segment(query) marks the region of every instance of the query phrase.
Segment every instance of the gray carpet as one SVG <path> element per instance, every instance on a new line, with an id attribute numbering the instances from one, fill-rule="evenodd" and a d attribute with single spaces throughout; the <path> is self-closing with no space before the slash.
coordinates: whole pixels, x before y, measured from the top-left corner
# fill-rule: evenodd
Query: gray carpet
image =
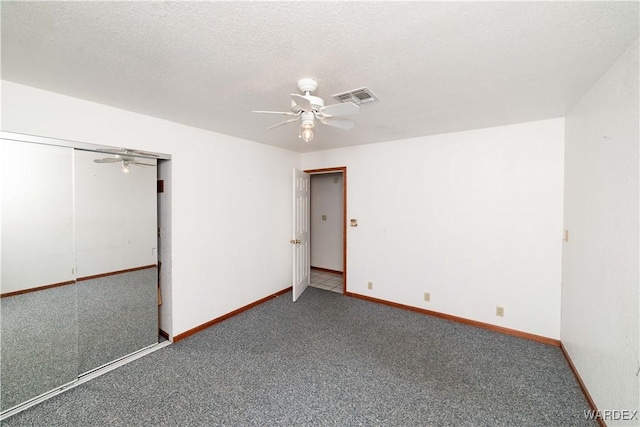
<path id="1" fill-rule="evenodd" d="M 77 340 L 76 299 L 76 285 L 68 285 L 4 298 L 0 300 L 1 319 L 0 324 L 0 376 L 1 380 L 0 409 L 6 410 L 27 400 L 77 379 L 78 346 L 74 344 Z"/>
<path id="2" fill-rule="evenodd" d="M 60 395 L 3 421 L 4 426 L 156 426 L 269 425 L 492 426 L 568 426 L 597 425 L 584 420 L 583 415 L 588 406 L 571 372 L 558 348 L 344 296 L 310 287 L 295 304 L 288 293 Z"/>
<path id="3" fill-rule="evenodd" d="M 87 280 L 73 284 L 2 298 L 0 308 L 2 315 L 0 325 L 0 375 L 1 381 L 0 409 L 4 411 L 39 395 L 76 380 L 79 375 L 157 342 L 158 325 L 157 284 L 157 268 L 141 270 Z"/>
<path id="4" fill-rule="evenodd" d="M 78 316 L 78 373 L 81 374 L 92 370 L 112 361 L 158 342 L 157 268 L 139 270 L 77 282 Z"/>

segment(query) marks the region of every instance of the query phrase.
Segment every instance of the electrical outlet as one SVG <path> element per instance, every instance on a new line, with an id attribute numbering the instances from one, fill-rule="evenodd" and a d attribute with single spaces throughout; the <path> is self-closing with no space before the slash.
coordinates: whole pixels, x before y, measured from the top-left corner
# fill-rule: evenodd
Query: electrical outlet
<path id="1" fill-rule="evenodd" d="M 372 290 L 373 286 L 373 283 L 372 282 L 368 282 L 368 289 L 371 290 Z"/>
<path id="2" fill-rule="evenodd" d="M 496 316 L 500 317 L 504 317 L 504 308 L 499 306 L 497 306 L 496 309 Z"/>
<path id="3" fill-rule="evenodd" d="M 426 292 L 424 294 L 424 301 L 429 302 L 430 300 L 430 293 Z"/>

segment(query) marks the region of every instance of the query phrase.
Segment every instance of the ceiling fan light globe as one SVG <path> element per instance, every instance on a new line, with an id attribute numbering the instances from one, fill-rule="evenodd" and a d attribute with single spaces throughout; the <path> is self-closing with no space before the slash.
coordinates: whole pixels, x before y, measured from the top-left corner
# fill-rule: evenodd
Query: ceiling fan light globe
<path id="1" fill-rule="evenodd" d="M 122 167 L 122 173 L 124 174 L 128 174 L 130 172 L 129 163 L 130 162 L 124 161 L 123 160 Z"/>
<path id="2" fill-rule="evenodd" d="M 310 142 L 313 138 L 314 136 L 313 132 L 310 128 L 306 127 L 308 128 L 304 128 L 301 135 L 302 135 L 302 139 L 306 142 Z"/>

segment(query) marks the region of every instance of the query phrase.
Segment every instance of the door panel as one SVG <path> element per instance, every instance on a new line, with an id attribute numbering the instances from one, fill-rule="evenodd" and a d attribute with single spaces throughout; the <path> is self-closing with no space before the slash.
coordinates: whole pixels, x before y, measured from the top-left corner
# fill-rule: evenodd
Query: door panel
<path id="1" fill-rule="evenodd" d="M 293 301 L 295 302 L 308 286 L 310 278 L 310 199 L 309 195 L 310 191 L 310 175 L 304 172 L 294 169 L 293 174 L 293 238 L 292 242 L 293 252 Z"/>
<path id="2" fill-rule="evenodd" d="M 78 322 L 79 374 L 84 374 L 127 355 L 156 343 L 158 338 L 157 259 L 157 167 L 131 165 L 128 173 L 123 173 L 123 166 L 119 163 L 96 163 L 95 160 L 105 158 L 103 153 L 75 150 L 76 269 L 78 277 Z M 143 163 L 156 164 L 154 159 L 144 159 Z"/>
<path id="3" fill-rule="evenodd" d="M 0 258 L 0 314 L 0 412 L 4 412 L 31 399 L 76 380 L 78 360 L 74 239 L 73 230 L 73 152 L 71 148 L 26 143 L 1 139 L 0 144 L 0 244 L 2 251 Z"/>

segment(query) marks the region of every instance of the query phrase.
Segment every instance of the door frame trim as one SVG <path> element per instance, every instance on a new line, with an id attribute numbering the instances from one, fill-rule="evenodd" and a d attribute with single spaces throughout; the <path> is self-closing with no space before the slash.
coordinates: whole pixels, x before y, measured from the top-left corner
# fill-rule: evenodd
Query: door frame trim
<path id="1" fill-rule="evenodd" d="M 343 208 L 343 216 L 342 227 L 343 235 L 342 239 L 343 251 L 343 287 L 342 294 L 347 294 L 347 166 L 340 166 L 340 167 L 336 167 L 302 170 L 306 173 L 313 175 L 341 172 L 343 177 L 343 198 L 342 202 Z"/>

